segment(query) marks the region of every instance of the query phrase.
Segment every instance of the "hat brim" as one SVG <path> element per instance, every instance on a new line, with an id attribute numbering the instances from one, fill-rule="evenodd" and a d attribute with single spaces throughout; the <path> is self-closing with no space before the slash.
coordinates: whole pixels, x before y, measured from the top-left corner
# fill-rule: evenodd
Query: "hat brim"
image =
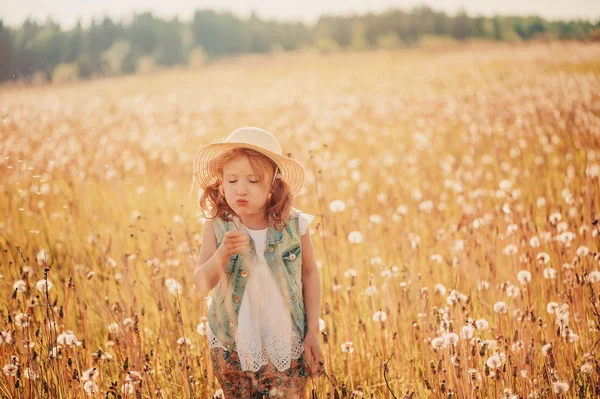
<path id="1" fill-rule="evenodd" d="M 304 182 L 304 167 L 294 159 L 288 158 L 255 145 L 244 143 L 236 143 L 217 143 L 209 144 L 203 147 L 197 152 L 194 163 L 194 178 L 199 187 L 203 190 L 217 181 L 218 177 L 217 170 L 217 166 L 213 161 L 228 151 L 237 148 L 246 148 L 254 150 L 266 156 L 274 161 L 279 167 L 282 174 L 282 178 L 288 185 L 294 196 L 298 194 Z"/>

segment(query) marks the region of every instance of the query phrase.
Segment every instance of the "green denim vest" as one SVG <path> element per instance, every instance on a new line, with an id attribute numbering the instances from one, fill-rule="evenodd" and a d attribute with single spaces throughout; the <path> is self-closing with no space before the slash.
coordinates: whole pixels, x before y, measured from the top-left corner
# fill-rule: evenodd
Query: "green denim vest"
<path id="1" fill-rule="evenodd" d="M 283 299 L 287 303 L 294 321 L 303 339 L 306 332 L 305 312 L 302 287 L 302 260 L 300 236 L 298 221 L 300 211 L 292 207 L 286 228 L 280 232 L 270 225 L 267 231 L 267 244 L 264 255 L 266 260 L 281 291 Z M 240 254 L 233 254 L 225 268 L 225 278 L 221 279 L 214 289 L 208 313 L 209 326 L 214 334 L 228 351 L 236 350 L 235 338 L 238 320 L 239 311 L 246 287 L 247 280 L 251 272 L 252 259 Z M 225 233 L 236 229 L 234 223 L 218 217 L 212 220 L 217 242 L 217 247 L 221 245 Z M 252 253 L 256 247 L 250 237 Z"/>

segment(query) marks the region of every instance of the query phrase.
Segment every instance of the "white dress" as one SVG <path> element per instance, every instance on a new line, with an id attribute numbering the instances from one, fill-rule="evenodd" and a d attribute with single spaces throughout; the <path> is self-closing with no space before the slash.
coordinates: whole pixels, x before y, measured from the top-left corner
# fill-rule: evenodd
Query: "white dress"
<path id="1" fill-rule="evenodd" d="M 252 237 L 256 249 L 253 259 L 252 270 L 249 274 L 238 317 L 238 325 L 235 340 L 242 370 L 256 372 L 270 361 L 280 371 L 288 370 L 292 359 L 298 359 L 304 350 L 303 343 L 299 331 L 292 318 L 290 310 L 286 307 L 280 290 L 264 257 L 264 253 L 266 246 L 268 228 L 257 230 L 249 229 L 242 224 L 242 228 Z M 300 212 L 299 223 L 299 229 L 302 236 L 306 232 L 308 223 L 313 220 L 314 216 Z M 226 349 L 223 345 L 215 336 L 207 322 L 207 336 L 210 342 L 210 348 L 216 347 Z"/>

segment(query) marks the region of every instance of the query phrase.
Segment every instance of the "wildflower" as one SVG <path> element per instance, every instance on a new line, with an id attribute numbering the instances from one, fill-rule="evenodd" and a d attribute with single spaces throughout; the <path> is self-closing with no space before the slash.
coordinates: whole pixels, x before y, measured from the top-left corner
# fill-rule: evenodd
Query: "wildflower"
<path id="1" fill-rule="evenodd" d="M 439 294 L 444 295 L 446 294 L 447 290 L 445 286 L 441 284 L 436 284 L 434 288 L 434 292 Z"/>
<path id="2" fill-rule="evenodd" d="M 520 374 L 522 378 L 527 378 L 528 374 L 528 371 L 526 369 L 522 369 L 521 371 L 520 369 Z"/>
<path id="3" fill-rule="evenodd" d="M 589 282 L 594 283 L 600 281 L 600 271 L 596 270 L 594 270 L 589 273 L 588 278 Z"/>
<path id="4" fill-rule="evenodd" d="M 441 264 L 443 261 L 443 259 L 441 255 L 439 254 L 433 254 L 432 256 L 431 254 L 430 260 L 435 263 Z"/>
<path id="5" fill-rule="evenodd" d="M 496 313 L 501 314 L 506 314 L 508 311 L 508 307 L 505 302 L 499 301 L 494 304 L 493 309 Z"/>
<path id="6" fill-rule="evenodd" d="M 584 257 L 588 255 L 589 253 L 590 252 L 588 247 L 584 246 L 579 246 L 581 247 L 578 247 L 576 252 L 579 257 Z"/>
<path id="7" fill-rule="evenodd" d="M 321 332 L 325 330 L 326 326 L 326 324 L 324 320 L 320 318 L 319 319 L 319 331 Z"/>
<path id="8" fill-rule="evenodd" d="M 16 376 L 17 370 L 18 367 L 16 365 L 12 364 L 7 364 L 2 369 L 5 376 L 11 376 L 9 377 Z"/>
<path id="9" fill-rule="evenodd" d="M 381 216 L 376 214 L 374 214 L 369 216 L 369 221 L 372 223 L 377 224 L 381 224 L 382 220 Z"/>
<path id="10" fill-rule="evenodd" d="M 459 339 L 458 335 L 455 333 L 448 333 L 444 335 L 444 341 L 446 345 L 456 345 Z"/>
<path id="11" fill-rule="evenodd" d="M 214 394 L 212 399 L 225 399 L 223 390 L 221 389 L 217 389 Z"/>
<path id="12" fill-rule="evenodd" d="M 444 348 L 446 345 L 444 338 L 440 337 L 436 337 L 431 340 L 431 344 L 434 350 L 438 350 Z"/>
<path id="13" fill-rule="evenodd" d="M 38 379 L 38 375 L 35 371 L 28 367 L 24 370 L 24 374 L 27 379 L 35 380 Z"/>
<path id="14" fill-rule="evenodd" d="M 202 322 L 197 325 L 197 333 L 198 331 L 199 335 L 204 336 L 206 333 L 207 328 L 207 324 L 206 322 Z"/>
<path id="15" fill-rule="evenodd" d="M 132 384 L 138 383 L 142 381 L 142 377 L 139 371 L 131 370 L 129 372 L 128 370 L 128 375 L 125 380 L 129 380 Z"/>
<path id="16" fill-rule="evenodd" d="M 95 366 L 91 368 L 86 370 L 82 373 L 82 378 L 81 376 L 82 381 L 92 381 L 96 379 L 99 374 Z"/>
<path id="17" fill-rule="evenodd" d="M 549 216 L 549 220 L 552 225 L 556 225 L 557 223 L 561 221 L 562 217 L 560 213 L 556 212 L 554 212 Z"/>
<path id="18" fill-rule="evenodd" d="M 362 242 L 363 240 L 362 234 L 360 232 L 356 231 L 353 231 L 349 233 L 348 237 L 348 241 L 352 244 L 358 244 Z"/>
<path id="19" fill-rule="evenodd" d="M 169 293 L 176 295 L 177 294 L 181 294 L 182 292 L 182 288 L 180 284 L 173 278 L 170 278 L 165 281 L 165 285 L 168 289 Z"/>
<path id="20" fill-rule="evenodd" d="M 473 337 L 475 329 L 472 326 L 468 325 L 467 326 L 463 326 L 461 329 L 461 334 L 460 334 L 463 339 L 470 339 Z"/>
<path id="21" fill-rule="evenodd" d="M 519 308 L 518 308 L 514 310 L 512 314 L 513 314 L 513 318 L 520 321 L 522 319 L 523 315 L 523 311 Z"/>
<path id="22" fill-rule="evenodd" d="M 121 392 L 126 395 L 132 395 L 134 392 L 134 385 L 130 380 L 126 379 L 123 385 L 122 384 Z"/>
<path id="23" fill-rule="evenodd" d="M 495 369 L 501 366 L 502 362 L 501 358 L 498 355 L 494 354 L 487 359 L 486 364 L 490 369 Z"/>
<path id="24" fill-rule="evenodd" d="M 77 346 L 81 346 L 81 342 L 77 340 L 77 338 L 73 332 L 69 330 L 66 331 L 58 335 L 57 339 L 57 343 L 61 345 L 66 345 L 71 347 L 77 345 Z"/>
<path id="25" fill-rule="evenodd" d="M 177 340 L 177 344 L 181 346 L 185 344 L 185 345 L 189 345 L 191 342 L 188 338 L 182 337 Z"/>
<path id="26" fill-rule="evenodd" d="M 487 291 L 489 288 L 489 282 L 483 280 L 479 282 L 477 288 L 480 291 Z"/>
<path id="27" fill-rule="evenodd" d="M 84 391 L 88 394 L 92 395 L 97 393 L 99 392 L 99 388 L 96 382 L 92 380 L 88 380 L 84 382 L 83 387 Z"/>
<path id="28" fill-rule="evenodd" d="M 13 285 L 13 290 L 17 291 L 18 292 L 26 292 L 27 288 L 27 285 L 25 281 L 23 280 L 17 280 Z"/>
<path id="29" fill-rule="evenodd" d="M 554 302 L 549 302 L 547 305 L 547 313 L 551 314 L 555 313 L 555 312 L 559 307 L 558 303 Z"/>
<path id="30" fill-rule="evenodd" d="M 550 256 L 545 252 L 540 252 L 536 257 L 539 263 L 544 264 L 545 264 L 549 263 L 550 259 Z"/>
<path id="31" fill-rule="evenodd" d="M 482 318 L 475 321 L 475 327 L 479 330 L 485 330 L 489 329 L 489 325 L 488 321 Z"/>
<path id="32" fill-rule="evenodd" d="M 48 263 L 49 259 L 48 251 L 45 249 L 43 249 L 39 251 L 36 256 L 36 260 L 39 265 L 41 265 L 45 263 Z"/>
<path id="33" fill-rule="evenodd" d="M 348 278 L 356 277 L 357 275 L 357 273 L 355 269 L 348 269 L 344 274 L 345 277 Z"/>
<path id="34" fill-rule="evenodd" d="M 518 274 L 517 277 L 519 281 L 522 285 L 525 285 L 531 282 L 531 274 L 529 271 L 525 270 L 521 270 Z"/>
<path id="35" fill-rule="evenodd" d="M 533 236 L 530 240 L 529 242 L 531 247 L 534 248 L 536 248 L 540 246 L 540 241 L 538 237 L 537 236 Z"/>
<path id="36" fill-rule="evenodd" d="M 553 344 L 549 343 L 545 345 L 543 345 L 541 350 L 544 357 L 547 357 L 552 350 L 552 345 Z"/>
<path id="37" fill-rule="evenodd" d="M 513 285 L 509 285 L 506 290 L 507 294 L 507 296 L 512 298 L 517 297 L 520 295 L 520 289 L 517 287 Z"/>
<path id="38" fill-rule="evenodd" d="M 24 313 L 18 313 L 14 318 L 15 324 L 20 327 L 27 327 L 29 324 L 29 316 Z"/>
<path id="39" fill-rule="evenodd" d="M 545 279 L 554 279 L 557 277 L 557 273 L 555 269 L 551 268 L 545 268 L 543 273 Z"/>
<path id="40" fill-rule="evenodd" d="M 347 353 L 351 353 L 354 351 L 353 344 L 351 341 L 347 341 L 341 345 L 341 348 L 342 352 Z"/>
<path id="41" fill-rule="evenodd" d="M 44 279 L 37 281 L 36 286 L 37 290 L 42 293 L 45 293 L 51 289 L 53 285 L 52 284 L 49 280 Z"/>
<path id="42" fill-rule="evenodd" d="M 567 382 L 561 381 L 557 381 L 552 383 L 554 392 L 559 395 L 567 393 L 568 389 L 569 389 L 569 385 Z"/>
<path id="43" fill-rule="evenodd" d="M 50 358 L 53 359 L 60 358 L 62 354 L 62 347 L 61 345 L 57 345 L 57 346 L 52 348 L 50 352 Z"/>
<path id="44" fill-rule="evenodd" d="M 584 363 L 581 367 L 580 370 L 582 373 L 591 374 L 593 370 L 593 368 L 592 364 L 588 363 Z"/>
<path id="45" fill-rule="evenodd" d="M 510 244 L 503 249 L 503 253 L 508 256 L 514 255 L 516 254 L 518 250 L 515 244 Z"/>
<path id="46" fill-rule="evenodd" d="M 7 343 L 5 344 L 10 344 L 12 341 L 12 332 L 9 330 L 0 330 L 0 344 Z"/>
<path id="47" fill-rule="evenodd" d="M 569 343 L 577 342 L 579 339 L 579 335 L 573 332 L 569 329 L 565 329 L 563 335 L 564 337 L 565 335 Z"/>
<path id="48" fill-rule="evenodd" d="M 457 291 L 455 290 L 451 290 L 451 291 L 447 298 L 446 299 L 446 303 L 447 301 L 448 305 L 452 305 L 456 304 L 459 300 L 459 295 Z"/>

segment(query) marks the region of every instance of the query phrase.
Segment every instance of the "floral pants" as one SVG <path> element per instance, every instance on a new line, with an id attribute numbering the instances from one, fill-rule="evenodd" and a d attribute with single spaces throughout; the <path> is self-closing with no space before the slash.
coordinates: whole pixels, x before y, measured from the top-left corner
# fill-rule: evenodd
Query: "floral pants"
<path id="1" fill-rule="evenodd" d="M 214 372 L 221 386 L 225 399 L 261 399 L 264 394 L 267 398 L 280 397 L 288 399 L 300 399 L 304 397 L 305 388 L 309 378 L 309 374 L 304 363 L 304 354 L 298 359 L 292 359 L 290 368 L 284 371 L 279 371 L 270 363 L 263 366 L 257 372 L 247 371 L 242 371 L 237 351 L 227 351 L 222 348 L 212 348 L 210 352 Z"/>

